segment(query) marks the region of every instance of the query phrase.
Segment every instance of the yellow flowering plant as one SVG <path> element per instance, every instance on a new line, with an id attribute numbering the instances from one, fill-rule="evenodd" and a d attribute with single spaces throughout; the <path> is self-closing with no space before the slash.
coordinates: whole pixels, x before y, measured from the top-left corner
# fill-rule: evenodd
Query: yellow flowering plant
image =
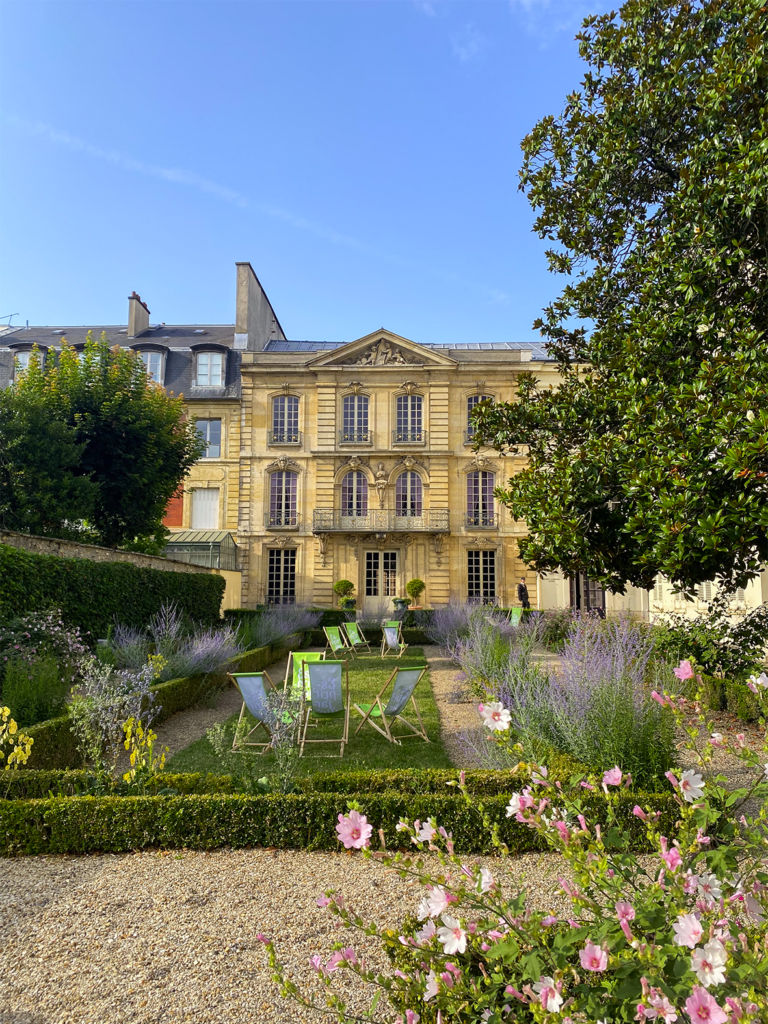
<path id="1" fill-rule="evenodd" d="M 157 757 L 153 751 L 158 736 L 149 728 L 145 729 L 137 718 L 131 717 L 124 723 L 123 728 L 125 736 L 124 747 L 129 753 L 130 769 L 122 775 L 123 780 L 128 786 L 143 790 L 148 780 L 164 770 L 166 755 L 169 751 L 167 745 Z"/>
<path id="2" fill-rule="evenodd" d="M 25 764 L 30 756 L 32 747 L 34 741 L 32 737 L 18 731 L 17 723 L 11 716 L 10 709 L 3 705 L 0 709 L 0 761 L 5 760 L 5 770 L 17 767 L 21 764 Z M 10 747 L 10 751 L 6 754 L 6 747 Z"/>

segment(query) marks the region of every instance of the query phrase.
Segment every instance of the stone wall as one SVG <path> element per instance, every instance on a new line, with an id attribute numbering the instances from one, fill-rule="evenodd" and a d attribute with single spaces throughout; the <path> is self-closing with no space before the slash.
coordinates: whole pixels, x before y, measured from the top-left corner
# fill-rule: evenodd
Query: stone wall
<path id="1" fill-rule="evenodd" d="M 212 569 L 172 560 L 162 557 L 112 549 L 70 541 L 0 530 L 0 543 L 36 554 L 111 562 L 124 561 L 139 567 L 150 568 L 165 571 L 188 573 L 215 573 Z"/>

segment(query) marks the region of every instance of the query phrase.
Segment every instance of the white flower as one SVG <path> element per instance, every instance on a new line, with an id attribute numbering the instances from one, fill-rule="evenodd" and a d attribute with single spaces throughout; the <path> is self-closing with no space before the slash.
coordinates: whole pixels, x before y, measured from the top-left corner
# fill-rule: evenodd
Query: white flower
<path id="1" fill-rule="evenodd" d="M 495 883 L 492 873 L 487 868 L 483 867 L 480 873 L 480 878 L 479 893 L 485 893 L 492 889 Z"/>
<path id="2" fill-rule="evenodd" d="M 486 705 L 479 705 L 479 710 L 484 725 L 492 731 L 504 731 L 508 729 L 511 721 L 511 713 L 499 702 L 493 702 Z"/>
<path id="3" fill-rule="evenodd" d="M 514 792 L 506 808 L 506 816 L 509 817 L 516 815 L 521 811 L 522 807 L 520 794 Z"/>
<path id="4" fill-rule="evenodd" d="M 713 874 L 702 873 L 699 877 L 697 883 L 699 892 L 702 896 L 711 902 L 718 900 L 722 893 L 721 885 L 717 877 Z"/>
<path id="5" fill-rule="evenodd" d="M 714 938 L 707 942 L 703 949 L 699 948 L 694 950 L 691 960 L 691 968 L 696 974 L 702 985 L 707 988 L 711 985 L 722 984 L 725 980 L 725 973 L 724 969 L 727 959 L 727 953 L 723 944 L 719 939 Z"/>
<path id="6" fill-rule="evenodd" d="M 442 886 L 430 887 L 429 895 L 423 898 L 420 903 L 417 910 L 417 915 L 419 920 L 423 920 L 428 917 L 437 917 L 447 908 L 450 902 Z"/>
<path id="7" fill-rule="evenodd" d="M 758 689 L 768 689 L 768 675 L 766 672 L 762 672 L 759 676 L 751 676 L 748 681 L 749 682 L 754 684 Z"/>
<path id="8" fill-rule="evenodd" d="M 437 976 L 433 970 L 430 970 L 427 978 L 427 982 L 424 997 L 424 1001 L 427 1001 L 438 994 Z"/>
<path id="9" fill-rule="evenodd" d="M 534 993 L 538 996 L 545 1011 L 550 1012 L 557 1013 L 562 1005 L 564 1000 L 556 988 L 554 979 L 549 976 L 541 976 L 539 981 L 532 986 Z"/>
<path id="10" fill-rule="evenodd" d="M 749 422 L 750 422 L 754 421 L 755 415 L 753 410 L 749 409 L 746 413 L 746 417 Z"/>
<path id="11" fill-rule="evenodd" d="M 436 829 L 428 822 L 422 824 L 417 834 L 418 839 L 422 841 L 430 842 L 436 833 Z"/>
<path id="12" fill-rule="evenodd" d="M 415 938 L 420 946 L 426 944 L 435 935 L 437 930 L 434 921 L 430 918 L 422 929 L 418 930 L 415 934 Z"/>
<path id="13" fill-rule="evenodd" d="M 445 954 L 464 953 L 466 949 L 466 934 L 461 927 L 459 921 L 449 915 L 442 915 L 443 927 L 438 928 L 437 935 L 438 939 L 443 945 Z"/>
<path id="14" fill-rule="evenodd" d="M 686 802 L 693 802 L 703 796 L 704 786 L 704 778 L 691 769 L 687 769 L 682 775 L 680 781 L 680 791 L 683 797 Z"/>
<path id="15" fill-rule="evenodd" d="M 697 334 L 701 335 L 705 334 L 711 330 L 711 325 L 704 324 L 700 324 L 697 328 Z"/>

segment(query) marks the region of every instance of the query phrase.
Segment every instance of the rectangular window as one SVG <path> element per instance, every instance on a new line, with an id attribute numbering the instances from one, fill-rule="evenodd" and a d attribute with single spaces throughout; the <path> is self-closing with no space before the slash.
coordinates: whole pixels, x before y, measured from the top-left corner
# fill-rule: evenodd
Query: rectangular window
<path id="1" fill-rule="evenodd" d="M 419 442 L 424 440 L 423 427 L 423 400 L 421 395 L 399 395 L 396 401 L 396 421 L 395 442 Z"/>
<path id="2" fill-rule="evenodd" d="M 14 378 L 28 369 L 31 355 L 31 351 L 26 351 L 22 352 L 16 352 L 14 360 Z"/>
<path id="3" fill-rule="evenodd" d="M 382 596 L 391 597 L 397 596 L 397 552 L 376 552 L 366 552 L 366 567 L 365 596 L 370 597 Z"/>
<path id="4" fill-rule="evenodd" d="M 159 384 L 163 384 L 163 356 L 161 352 L 147 351 L 142 351 L 140 355 L 150 379 L 154 382 Z"/>
<path id="5" fill-rule="evenodd" d="M 197 377 L 196 382 L 197 386 L 222 386 L 223 382 L 223 353 L 219 352 L 200 352 L 197 356 Z"/>
<path id="6" fill-rule="evenodd" d="M 478 601 L 484 603 L 493 603 L 496 598 L 496 580 L 495 551 L 477 550 L 468 550 L 468 597 L 470 601 Z"/>
<path id="7" fill-rule="evenodd" d="M 197 488 L 192 490 L 192 507 L 191 528 L 202 530 L 217 530 L 219 526 L 219 488 Z"/>
<path id="8" fill-rule="evenodd" d="M 706 582 L 698 585 L 698 600 L 701 602 L 708 603 L 712 601 L 713 593 L 713 584 L 710 582 Z"/>
<path id="9" fill-rule="evenodd" d="M 296 592 L 296 549 L 269 549 L 268 558 L 267 604 L 295 604 Z"/>
<path id="10" fill-rule="evenodd" d="M 203 455 L 204 458 L 219 458 L 221 455 L 221 419 L 198 419 L 196 422 L 196 427 L 200 435 L 207 444 L 207 448 Z"/>
<path id="11" fill-rule="evenodd" d="M 272 432 L 272 442 L 280 444 L 295 443 L 300 442 L 299 429 L 299 398 L 294 396 L 280 396 L 273 399 Z"/>
<path id="12" fill-rule="evenodd" d="M 370 441 L 369 432 L 369 397 L 361 395 L 346 395 L 343 400 L 343 421 L 340 441 L 345 442 L 366 442 Z"/>
<path id="13" fill-rule="evenodd" d="M 270 478 L 270 507 L 268 521 L 268 526 L 297 526 L 297 488 L 298 474 L 290 471 L 279 471 L 272 474 Z"/>

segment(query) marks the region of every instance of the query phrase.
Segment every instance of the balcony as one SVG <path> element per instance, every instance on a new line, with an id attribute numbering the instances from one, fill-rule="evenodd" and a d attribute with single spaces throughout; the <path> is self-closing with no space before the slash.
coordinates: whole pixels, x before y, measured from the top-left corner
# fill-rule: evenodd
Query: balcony
<path id="1" fill-rule="evenodd" d="M 424 509 L 420 515 L 403 515 L 389 509 L 370 510 L 364 515 L 350 515 L 340 509 L 320 509 L 313 512 L 313 533 L 340 532 L 383 533 L 412 532 L 448 533 L 450 529 L 450 509 Z"/>
<path id="2" fill-rule="evenodd" d="M 367 428 L 355 428 L 351 427 L 342 429 L 338 433 L 338 441 L 339 445 L 359 444 L 364 444 L 368 445 L 372 444 L 372 432 Z"/>
<path id="3" fill-rule="evenodd" d="M 302 431 L 291 429 L 283 429 L 281 430 L 269 430 L 267 436 L 267 442 L 268 446 L 300 446 L 302 443 Z"/>
<path id="4" fill-rule="evenodd" d="M 497 529 L 499 524 L 499 518 L 497 514 L 492 511 L 473 511 L 465 514 L 465 528 L 470 530 L 479 529 Z"/>
<path id="5" fill-rule="evenodd" d="M 298 529 L 300 524 L 300 514 L 282 511 L 277 512 L 267 512 L 264 516 L 264 523 L 265 529 Z"/>
<path id="6" fill-rule="evenodd" d="M 427 436 L 427 431 L 422 428 L 399 428 L 392 431 L 392 445 L 409 444 L 426 444 Z"/>

